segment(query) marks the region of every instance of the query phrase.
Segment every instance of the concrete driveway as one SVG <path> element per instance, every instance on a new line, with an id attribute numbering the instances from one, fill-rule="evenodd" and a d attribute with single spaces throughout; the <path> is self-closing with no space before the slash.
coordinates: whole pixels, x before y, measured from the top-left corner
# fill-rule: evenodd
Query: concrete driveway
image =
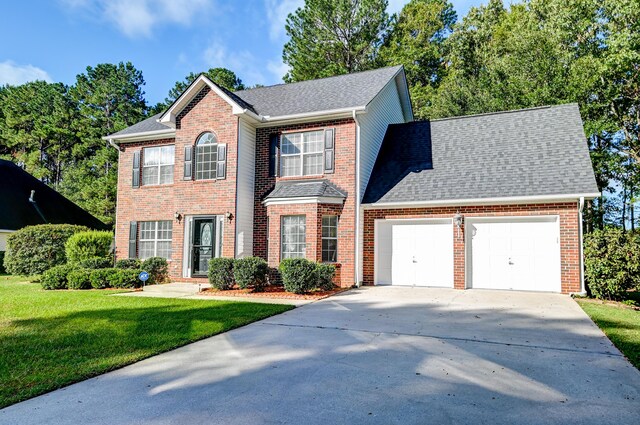
<path id="1" fill-rule="evenodd" d="M 358 424 L 498 424 L 607 424 L 640 423 L 640 373 L 629 364 L 571 299 L 561 295 L 491 291 L 459 291 L 439 289 L 378 287 L 354 290 L 173 351 L 1 410 L 0 424 Z"/>

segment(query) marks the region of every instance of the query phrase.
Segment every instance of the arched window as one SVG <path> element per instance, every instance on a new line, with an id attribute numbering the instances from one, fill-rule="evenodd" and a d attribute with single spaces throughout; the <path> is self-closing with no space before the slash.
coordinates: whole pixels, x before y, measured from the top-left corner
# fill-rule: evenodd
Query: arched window
<path id="1" fill-rule="evenodd" d="M 218 150 L 217 137 L 211 132 L 206 132 L 199 137 L 196 143 L 196 171 L 195 176 L 196 180 L 213 179 L 217 179 Z"/>

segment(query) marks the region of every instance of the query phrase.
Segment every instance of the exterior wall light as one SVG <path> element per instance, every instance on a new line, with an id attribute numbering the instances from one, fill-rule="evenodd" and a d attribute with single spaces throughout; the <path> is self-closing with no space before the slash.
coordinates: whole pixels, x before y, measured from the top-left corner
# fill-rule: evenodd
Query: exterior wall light
<path id="1" fill-rule="evenodd" d="M 174 217 L 177 222 L 180 223 L 183 217 L 177 210 L 174 214 Z"/>
<path id="2" fill-rule="evenodd" d="M 459 211 L 454 215 L 453 220 L 453 222 L 457 229 L 458 237 L 460 234 L 460 230 L 463 224 L 464 220 L 463 214 L 462 216 Z"/>
<path id="3" fill-rule="evenodd" d="M 233 219 L 233 214 L 231 212 L 227 211 L 225 214 L 225 218 L 230 221 Z"/>

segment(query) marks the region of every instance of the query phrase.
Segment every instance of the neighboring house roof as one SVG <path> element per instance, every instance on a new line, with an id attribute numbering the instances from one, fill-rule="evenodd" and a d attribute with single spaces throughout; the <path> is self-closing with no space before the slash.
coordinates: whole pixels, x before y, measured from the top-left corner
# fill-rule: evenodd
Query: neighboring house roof
<path id="1" fill-rule="evenodd" d="M 413 119 L 408 91 L 402 65 L 355 73 L 294 83 L 284 84 L 232 92 L 216 84 L 204 75 L 200 75 L 166 111 L 104 138 L 124 139 L 145 134 L 170 133 L 174 131 L 176 117 L 201 90 L 208 87 L 215 91 L 233 107 L 233 113 L 237 115 L 244 114 L 257 123 L 265 123 L 297 117 L 336 113 L 349 113 L 353 110 L 364 112 L 369 104 L 383 89 L 390 81 L 395 80 L 404 114 L 407 120 Z"/>
<path id="2" fill-rule="evenodd" d="M 64 223 L 82 225 L 95 229 L 106 229 L 106 225 L 90 214 L 10 161 L 0 160 L 0 229 L 7 230 L 17 230 L 26 226 L 49 223 L 54 224 L 60 224 Z M 33 189 L 35 191 L 34 195 L 35 205 L 29 200 Z"/>
<path id="3" fill-rule="evenodd" d="M 274 188 L 265 198 L 265 200 L 270 199 L 314 198 L 339 198 L 343 199 L 347 197 L 347 193 L 343 191 L 329 181 L 324 179 L 318 180 L 304 180 L 282 181 L 277 182 Z"/>
<path id="4" fill-rule="evenodd" d="M 362 202 L 368 204 L 437 202 L 491 198 L 530 197 L 558 195 L 585 195 L 593 198 L 599 195 L 577 104 L 563 105 L 401 124 L 389 125 Z"/>

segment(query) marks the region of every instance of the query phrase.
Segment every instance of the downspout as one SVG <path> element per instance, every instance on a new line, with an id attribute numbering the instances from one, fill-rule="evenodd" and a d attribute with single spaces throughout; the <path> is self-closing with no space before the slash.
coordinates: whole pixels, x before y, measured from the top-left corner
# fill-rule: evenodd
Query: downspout
<path id="1" fill-rule="evenodd" d="M 355 215 L 356 238 L 355 241 L 355 283 L 356 287 L 361 287 L 360 264 L 361 261 L 360 256 L 360 213 L 361 207 L 360 184 L 360 130 L 361 128 L 357 116 L 355 108 L 352 112 L 352 116 L 356 124 L 356 152 L 355 156 L 356 168 L 356 192 Z"/>
<path id="2" fill-rule="evenodd" d="M 584 264 L 583 241 L 583 212 L 585 201 L 584 197 L 580 197 L 578 207 L 579 231 L 579 240 L 580 270 L 581 291 L 581 295 L 586 295 L 586 290 L 584 274 Z"/>

